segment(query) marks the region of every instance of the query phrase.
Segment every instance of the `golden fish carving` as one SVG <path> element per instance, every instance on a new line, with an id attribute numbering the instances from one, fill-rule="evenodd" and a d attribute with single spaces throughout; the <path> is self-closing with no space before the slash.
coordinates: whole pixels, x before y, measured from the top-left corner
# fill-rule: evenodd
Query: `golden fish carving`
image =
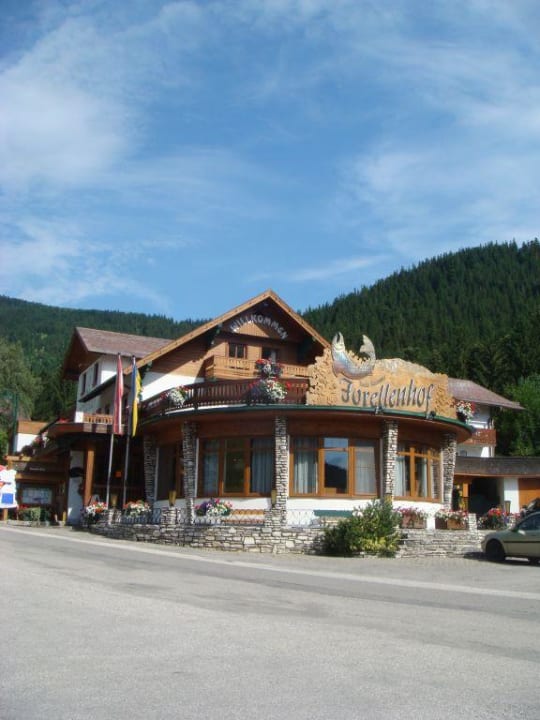
<path id="1" fill-rule="evenodd" d="M 333 337 L 331 349 L 333 364 L 333 368 L 336 373 L 341 373 L 347 377 L 352 379 L 364 377 L 372 373 L 375 366 L 376 359 L 375 350 L 372 342 L 367 336 L 363 335 L 363 343 L 360 348 L 359 354 L 364 356 L 363 360 L 356 358 L 353 354 L 346 350 L 343 335 L 339 332 Z"/>

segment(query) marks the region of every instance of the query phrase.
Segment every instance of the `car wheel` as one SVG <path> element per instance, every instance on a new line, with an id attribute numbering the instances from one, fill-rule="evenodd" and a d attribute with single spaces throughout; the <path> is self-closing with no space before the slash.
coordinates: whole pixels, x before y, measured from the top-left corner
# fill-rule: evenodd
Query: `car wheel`
<path id="1" fill-rule="evenodd" d="M 486 548 L 486 556 L 490 561 L 497 562 L 503 562 L 506 556 L 503 547 L 499 541 L 495 540 L 488 541 Z"/>
<path id="2" fill-rule="evenodd" d="M 530 557 L 529 559 L 528 557 L 528 562 L 533 565 L 537 565 L 540 564 L 540 558 L 536 557 Z"/>

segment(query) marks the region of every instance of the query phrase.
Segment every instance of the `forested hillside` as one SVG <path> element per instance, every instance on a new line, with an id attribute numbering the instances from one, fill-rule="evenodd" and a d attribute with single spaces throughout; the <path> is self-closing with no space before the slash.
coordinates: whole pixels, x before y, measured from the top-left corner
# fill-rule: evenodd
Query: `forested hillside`
<path id="1" fill-rule="evenodd" d="M 164 316 L 110 311 L 66 309 L 0 296 L 0 393 L 5 382 L 6 364 L 18 366 L 20 360 L 25 362 L 35 381 L 30 392 L 19 388 L 22 405 L 21 409 L 34 418 L 48 420 L 57 416 L 74 401 L 74 384 L 61 381 L 59 373 L 74 327 L 79 326 L 169 339 L 180 337 L 204 321 L 190 319 L 175 321 Z M 27 378 L 23 384 L 27 389 L 29 384 Z M 0 397 L 0 415 L 3 409 Z"/>
<path id="2" fill-rule="evenodd" d="M 364 333 L 373 341 L 378 357 L 401 357 L 424 365 L 434 371 L 473 380 L 495 391 L 517 399 L 524 404 L 537 404 L 540 418 L 540 242 L 536 239 L 526 244 L 488 245 L 436 257 L 318 307 L 306 310 L 302 316 L 329 340 L 338 330 L 343 334 L 348 349 L 358 352 Z M 166 338 L 178 337 L 204 322 L 200 320 L 175 321 L 161 316 L 130 313 L 62 309 L 0 296 L 0 400 L 3 389 L 15 386 L 20 391 L 22 407 L 36 419 L 51 420 L 73 401 L 73 387 L 60 380 L 59 369 L 74 327 L 81 326 Z M 519 442 L 519 453 L 540 452 L 540 423 L 534 417 Z M 505 441 L 503 433 L 503 451 L 518 452 L 517 441 Z M 524 433 L 511 425 L 508 435 Z M 18 381 L 12 375 L 19 370 Z"/>
<path id="3" fill-rule="evenodd" d="M 498 392 L 523 377 L 540 372 L 540 245 L 537 239 L 523 246 L 513 243 L 473 248 L 427 260 L 409 270 L 403 270 L 358 291 L 341 297 L 328 304 L 305 312 L 304 318 L 329 339 L 338 330 L 343 333 L 348 349 L 358 351 L 364 333 L 373 341 L 378 357 L 400 357 L 423 364 L 432 370 L 476 381 Z"/>

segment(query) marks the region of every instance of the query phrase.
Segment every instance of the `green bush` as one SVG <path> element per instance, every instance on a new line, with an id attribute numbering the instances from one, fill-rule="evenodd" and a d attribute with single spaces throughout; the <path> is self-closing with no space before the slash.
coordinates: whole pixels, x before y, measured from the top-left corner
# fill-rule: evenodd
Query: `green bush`
<path id="1" fill-rule="evenodd" d="M 49 521 L 51 517 L 51 513 L 48 507 L 41 506 L 34 506 L 32 507 L 27 507 L 19 509 L 18 515 L 18 519 L 21 520 L 35 522 L 42 522 Z"/>
<path id="2" fill-rule="evenodd" d="M 352 556 L 364 553 L 385 557 L 393 557 L 398 549 L 400 536 L 399 530 L 400 514 L 394 510 L 391 502 L 384 500 L 375 500 L 363 508 L 355 510 L 353 516 L 340 521 L 334 526 L 325 528 L 323 542 L 323 552 L 330 555 Z"/>

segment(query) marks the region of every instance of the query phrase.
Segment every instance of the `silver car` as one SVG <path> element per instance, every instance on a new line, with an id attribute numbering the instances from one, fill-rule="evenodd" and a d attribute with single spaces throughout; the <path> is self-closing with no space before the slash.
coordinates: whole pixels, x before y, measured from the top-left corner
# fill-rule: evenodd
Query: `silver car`
<path id="1" fill-rule="evenodd" d="M 540 564 L 540 512 L 534 512 L 527 515 L 516 523 L 512 528 L 488 533 L 482 540 L 482 549 L 488 559 L 497 562 L 502 562 L 507 557 L 523 557 L 528 559 L 531 564 Z"/>

